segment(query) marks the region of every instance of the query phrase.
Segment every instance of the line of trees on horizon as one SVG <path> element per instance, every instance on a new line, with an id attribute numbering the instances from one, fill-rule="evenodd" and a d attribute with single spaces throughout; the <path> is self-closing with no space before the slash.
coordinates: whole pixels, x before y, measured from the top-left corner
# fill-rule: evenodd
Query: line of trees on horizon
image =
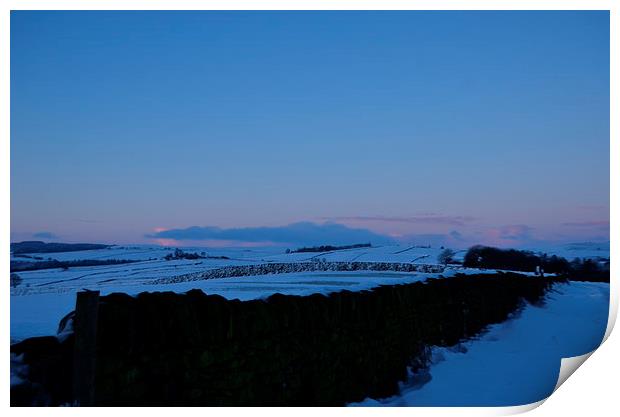
<path id="1" fill-rule="evenodd" d="M 287 249 L 285 253 L 292 253 L 327 252 L 331 251 L 352 249 L 372 247 L 371 243 L 360 243 L 362 244 L 343 245 L 339 246 L 331 245 L 325 245 L 309 247 L 303 247 L 293 250 Z"/>
<path id="2" fill-rule="evenodd" d="M 114 265 L 140 262 L 139 260 L 117 259 L 87 259 L 63 261 L 52 259 L 41 261 L 10 261 L 10 272 L 21 272 L 39 270 L 60 268 L 65 270 L 73 267 L 96 266 Z"/>

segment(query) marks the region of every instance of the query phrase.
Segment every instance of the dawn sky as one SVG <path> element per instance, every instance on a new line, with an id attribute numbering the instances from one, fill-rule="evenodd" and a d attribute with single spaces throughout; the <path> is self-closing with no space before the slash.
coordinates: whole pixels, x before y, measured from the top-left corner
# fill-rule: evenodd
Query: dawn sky
<path id="1" fill-rule="evenodd" d="M 479 242 L 506 246 L 609 239 L 609 12 L 19 12 L 11 14 L 11 240 L 49 240 L 127 243 L 271 244 L 301 242 L 310 234 L 326 244 L 357 240 L 446 243 L 460 247 Z"/>

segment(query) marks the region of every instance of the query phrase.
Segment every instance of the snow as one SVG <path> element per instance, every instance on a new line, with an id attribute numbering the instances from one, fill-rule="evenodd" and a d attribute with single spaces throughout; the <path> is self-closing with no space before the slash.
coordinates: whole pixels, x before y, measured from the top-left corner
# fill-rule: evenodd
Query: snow
<path id="1" fill-rule="evenodd" d="M 228 299 L 247 300 L 265 298 L 275 293 L 302 295 L 346 290 L 357 291 L 390 284 L 416 282 L 440 275 L 435 273 L 379 271 L 321 271 L 247 276 L 169 283 L 162 283 L 162 278 L 196 275 L 216 268 L 274 263 L 294 263 L 320 260 L 328 262 L 375 262 L 435 264 L 440 248 L 393 246 L 362 248 L 322 253 L 285 253 L 285 248 L 182 248 L 187 252 L 205 252 L 211 256 L 225 256 L 231 259 L 163 260 L 174 248 L 141 246 L 115 247 L 106 249 L 41 255 L 61 260 L 96 259 L 131 259 L 139 262 L 127 264 L 20 272 L 23 282 L 19 287 L 11 289 L 11 343 L 30 337 L 56 334 L 60 319 L 74 309 L 76 292 L 83 289 L 98 290 L 104 295 L 116 292 L 135 294 L 146 291 L 172 291 L 181 293 L 197 288 L 209 294 L 219 294 Z M 433 347 L 433 363 L 427 371 L 410 377 L 409 381 L 403 384 L 399 395 L 386 399 L 369 399 L 354 405 L 371 406 L 434 406 L 519 405 L 537 401 L 551 394 L 557 380 L 561 358 L 584 354 L 597 347 L 605 331 L 609 304 L 609 283 L 574 283 L 556 285 L 544 307 L 527 305 L 521 314 L 501 324 L 491 326 L 483 336 L 450 348 Z M 577 244 L 548 249 L 544 252 L 569 257 L 609 256 L 609 250 L 597 245 Z M 450 266 L 441 275 L 447 278 L 458 273 L 496 272 Z M 18 367 L 20 359 L 11 357 L 12 363 Z M 12 373 L 12 380 L 18 381 L 21 376 Z M 455 258 L 462 258 L 465 252 L 460 250 Z M 71 332 L 70 322 L 65 333 Z"/>
<path id="2" fill-rule="evenodd" d="M 478 340 L 472 340 L 451 348 L 433 348 L 433 362 L 427 374 L 411 375 L 410 381 L 401 385 L 401 394 L 387 399 L 367 399 L 354 406 L 508 406 L 528 404 L 546 398 L 552 393 L 558 379 L 561 358 L 577 356 L 590 352 L 599 346 L 606 329 L 609 304 L 609 283 L 572 282 L 565 284 L 558 284 L 549 295 L 544 306 L 527 305 L 521 314 L 503 323 L 491 326 Z"/>
<path id="3" fill-rule="evenodd" d="M 548 247 L 544 247 L 532 249 L 535 252 L 547 253 L 549 255 L 556 255 L 571 260 L 577 258 L 586 258 L 595 259 L 599 258 L 606 259 L 610 259 L 610 241 L 606 242 L 580 242 Z"/>
<path id="4" fill-rule="evenodd" d="M 205 252 L 211 257 L 225 256 L 230 259 L 165 260 L 161 258 L 173 252 L 175 248 L 141 245 L 115 246 L 106 249 L 30 255 L 57 259 L 62 261 L 90 259 L 126 259 L 139 261 L 135 263 L 61 269 L 53 269 L 18 272 L 23 281 L 19 287 L 11 289 L 11 340 L 16 341 L 28 337 L 56 334 L 58 324 L 61 318 L 74 309 L 75 294 L 82 289 L 99 290 L 102 295 L 117 292 L 136 294 L 145 291 L 168 291 L 183 292 L 196 288 L 231 299 L 237 298 L 243 300 L 265 297 L 277 292 L 287 294 L 306 295 L 314 293 L 327 293 L 344 289 L 355 290 L 365 289 L 380 285 L 424 279 L 431 275 L 414 273 L 368 272 L 341 273 L 309 272 L 278 275 L 251 276 L 213 280 L 165 284 L 154 282 L 160 279 L 192 274 L 229 266 L 241 266 L 280 262 L 307 262 L 319 258 L 331 262 L 363 261 L 368 262 L 410 262 L 414 259 L 426 256 L 416 263 L 435 263 L 439 248 L 411 248 L 396 246 L 386 246 L 346 250 L 322 253 L 285 253 L 286 248 L 280 247 L 248 248 L 210 248 L 194 247 L 182 248 L 186 252 Z M 11 257 L 16 260 L 25 259 Z"/>
<path id="5" fill-rule="evenodd" d="M 198 274 L 208 270 L 232 266 L 243 266 L 270 263 L 296 263 L 323 259 L 327 262 L 380 262 L 426 264 L 435 264 L 441 248 L 414 247 L 393 245 L 353 249 L 321 253 L 286 253 L 284 247 L 242 248 L 204 248 L 200 247 L 182 248 L 186 252 L 206 252 L 210 257 L 225 256 L 230 259 L 165 260 L 161 259 L 175 249 L 156 246 L 139 245 L 135 246 L 114 246 L 106 249 L 46 254 L 31 254 L 65 261 L 87 259 L 127 259 L 139 261 L 134 263 L 86 267 L 74 267 L 67 270 L 53 269 L 18 272 L 23 281 L 19 287 L 11 289 L 11 340 L 20 340 L 26 337 L 55 334 L 60 319 L 74 308 L 75 294 L 82 289 L 99 290 L 102 295 L 117 292 L 136 294 L 145 291 L 167 291 L 184 292 L 197 287 L 208 293 L 219 294 L 230 299 L 237 298 L 243 300 L 265 297 L 277 292 L 287 294 L 306 295 L 314 293 L 327 293 L 344 289 L 353 290 L 367 289 L 379 285 L 425 279 L 439 274 L 376 272 L 310 272 L 274 275 L 251 276 L 179 283 L 162 283 L 157 280 L 192 274 Z M 450 267 L 442 275 L 449 276 L 459 273 L 480 273 L 480 270 Z M 465 255 L 462 249 L 457 254 L 456 259 Z"/>
<path id="6" fill-rule="evenodd" d="M 102 295 L 121 291 L 133 295 L 146 291 L 171 291 L 181 293 L 194 289 L 200 289 L 209 294 L 217 294 L 229 299 L 247 300 L 265 298 L 275 293 L 294 295 L 308 295 L 316 293 L 326 294 L 345 289 L 352 291 L 368 289 L 381 285 L 387 285 L 397 283 L 408 283 L 426 279 L 436 274 L 361 271 L 352 272 L 313 272 L 251 276 L 184 282 L 164 285 L 158 284 L 146 284 L 139 282 L 98 287 Z M 75 291 L 67 290 L 59 293 L 45 292 L 32 293 L 21 296 L 16 295 L 11 297 L 11 338 L 16 341 L 27 337 L 57 334 L 59 320 L 75 308 Z M 95 289 L 92 285 L 88 289 Z"/>

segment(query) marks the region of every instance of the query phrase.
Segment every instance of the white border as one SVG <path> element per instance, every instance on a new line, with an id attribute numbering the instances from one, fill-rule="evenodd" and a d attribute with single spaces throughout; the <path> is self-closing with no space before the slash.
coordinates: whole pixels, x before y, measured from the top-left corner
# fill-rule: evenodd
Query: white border
<path id="1" fill-rule="evenodd" d="M 610 198 L 611 258 L 618 259 L 618 226 L 615 214 L 619 208 L 617 192 L 620 178 L 618 134 L 618 90 L 617 75 L 620 69 L 618 62 L 618 3 L 611 0 L 554 0 L 495 0 L 467 1 L 463 0 L 407 1 L 390 0 L 376 1 L 366 0 L 262 1 L 240 0 L 218 1 L 182 0 L 177 1 L 159 0 L 103 0 L 79 1 L 8 0 L 0 3 L 0 163 L 0 229 L 2 236 L 0 243 L 0 262 L 8 279 L 10 230 L 10 93 L 10 10 L 261 10 L 502 10 L 611 10 L 611 68 L 610 137 L 615 139 L 610 142 L 611 193 Z M 544 406 L 536 409 L 532 415 L 581 415 L 586 412 L 596 415 L 607 415 L 617 407 L 616 381 L 619 370 L 617 354 L 619 343 L 617 335 L 613 335 L 593 354 L 594 358 L 578 371 L 579 376 L 571 379 L 552 395 L 552 400 L 519 407 L 493 408 L 351 408 L 323 409 L 319 412 L 332 415 L 337 413 L 409 415 L 467 415 L 476 416 L 513 414 L 530 410 L 545 402 Z M 3 365 L 2 396 L 5 407 L 9 405 L 9 366 L 10 292 L 6 284 L 2 289 L 2 340 L 0 346 L 4 359 Z M 194 415 L 215 414 L 226 416 L 244 413 L 287 416 L 292 413 L 311 416 L 318 411 L 313 409 L 264 408 L 246 409 L 229 408 L 219 409 L 186 408 L 178 411 Z M 619 270 L 613 261 L 610 315 L 606 337 L 609 336 L 617 315 L 618 306 L 617 275 Z M 30 408 L 26 409 L 10 408 L 9 412 L 17 415 L 45 413 L 51 415 L 59 413 L 83 413 L 85 409 L 47 408 Z M 101 415 L 113 412 L 134 412 L 139 410 L 95 408 L 87 411 Z M 164 415 L 178 410 L 169 408 L 154 408 L 139 411 Z"/>

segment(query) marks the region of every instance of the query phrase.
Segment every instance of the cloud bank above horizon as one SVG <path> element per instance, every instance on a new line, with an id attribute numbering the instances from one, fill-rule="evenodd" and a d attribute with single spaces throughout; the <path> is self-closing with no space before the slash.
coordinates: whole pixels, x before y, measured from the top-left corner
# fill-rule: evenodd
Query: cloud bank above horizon
<path id="1" fill-rule="evenodd" d="M 345 245 L 359 243 L 387 244 L 395 242 L 390 237 L 361 228 L 351 228 L 341 224 L 333 223 L 318 224 L 310 222 L 297 222 L 285 226 L 267 227 L 223 228 L 212 226 L 192 226 L 187 228 L 162 230 L 144 236 L 150 239 L 168 239 L 178 241 L 190 240 L 195 241 L 207 240 L 218 241 L 281 244 L 306 244 L 310 245 L 333 244 Z"/>
<path id="2" fill-rule="evenodd" d="M 526 225 L 508 225 L 463 231 L 451 230 L 445 233 L 410 233 L 398 235 L 387 234 L 360 227 L 354 227 L 330 221 L 325 223 L 316 223 L 305 221 L 280 226 L 258 227 L 224 228 L 213 226 L 192 226 L 185 228 L 163 229 L 159 228 L 154 232 L 143 235 L 148 239 L 164 245 L 185 245 L 190 242 L 207 242 L 216 246 L 311 245 L 343 245 L 361 243 L 371 243 L 375 245 L 398 244 L 416 244 L 438 246 L 466 247 L 476 244 L 481 244 L 510 247 L 544 246 L 554 241 L 541 239 L 536 233 L 536 228 Z M 607 235 L 593 234 L 588 236 L 584 236 L 585 240 L 604 241 L 609 239 Z M 556 242 L 567 243 L 575 239 L 559 237 Z M 591 222 L 597 226 L 593 232 L 600 231 L 600 222 Z"/>
<path id="3" fill-rule="evenodd" d="M 152 232 L 139 234 L 140 238 L 120 237 L 113 232 L 108 234 L 108 238 L 101 236 L 93 230 L 86 235 L 76 235 L 65 231 L 60 234 L 51 231 L 29 232 L 11 231 L 11 242 L 38 239 L 47 241 L 88 242 L 119 244 L 153 243 L 164 246 L 254 247 L 269 246 L 306 246 L 330 244 L 337 245 L 368 243 L 375 245 L 387 245 L 391 244 L 445 246 L 456 248 L 465 248 L 478 244 L 502 247 L 527 248 L 545 247 L 560 244 L 587 242 L 608 242 L 610 237 L 609 220 L 595 220 L 558 223 L 550 229 L 540 225 L 512 224 L 495 226 L 483 224 L 473 218 L 462 216 L 448 216 L 429 213 L 408 217 L 368 216 L 329 217 L 328 221 L 300 221 L 282 225 L 235 227 L 209 226 L 170 227 L 154 227 Z"/>

